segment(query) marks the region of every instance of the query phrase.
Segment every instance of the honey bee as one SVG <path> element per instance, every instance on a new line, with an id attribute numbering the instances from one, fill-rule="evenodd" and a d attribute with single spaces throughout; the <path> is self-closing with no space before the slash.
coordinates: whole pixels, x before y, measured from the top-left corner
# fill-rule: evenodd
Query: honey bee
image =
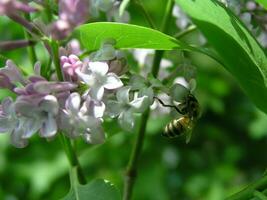
<path id="1" fill-rule="evenodd" d="M 192 130 L 200 114 L 200 107 L 198 102 L 196 98 L 189 92 L 188 94 L 179 106 L 163 104 L 165 103 L 157 97 L 153 97 L 156 99 L 165 107 L 169 107 L 173 108 L 179 113 L 182 115 L 180 118 L 172 120 L 172 121 L 168 123 L 165 127 L 162 135 L 169 138 L 173 138 L 184 135 L 186 136 L 186 143 L 190 142 Z"/>

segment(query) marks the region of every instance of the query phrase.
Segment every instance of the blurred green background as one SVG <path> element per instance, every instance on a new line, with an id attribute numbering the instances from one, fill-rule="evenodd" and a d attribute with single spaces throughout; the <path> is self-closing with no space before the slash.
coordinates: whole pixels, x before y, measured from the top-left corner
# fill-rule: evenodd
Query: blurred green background
<path id="1" fill-rule="evenodd" d="M 187 53 L 186 56 L 197 69 L 197 87 L 195 94 L 199 101 L 202 109 L 202 115 L 194 130 L 191 142 L 186 145 L 183 139 L 165 139 L 160 134 L 164 126 L 172 119 L 172 115 L 151 115 L 147 129 L 147 133 L 139 168 L 139 172 L 133 199 L 138 200 L 220 200 L 239 190 L 249 183 L 261 177 L 267 166 L 267 116 L 260 111 L 252 104 L 231 75 L 214 61 L 202 55 Z M 40 199 L 44 200 L 61 198 L 69 191 L 68 163 L 58 138 L 52 141 L 46 141 L 37 136 L 31 138 L 29 146 L 23 149 L 17 149 L 10 145 L 8 135 L 0 134 L 0 199 L 7 200 L 25 199 L 30 200 Z M 122 132 L 115 121 L 107 120 L 104 125 L 108 138 L 105 144 L 98 146 L 87 145 L 82 141 L 75 141 L 75 146 L 80 157 L 82 166 L 89 180 L 96 178 L 110 179 L 121 191 L 123 187 L 123 177 L 135 136 L 135 134 Z M 24 38 L 24 33 L 22 28 L 1 15 L 0 20 L 0 41 Z M 8 52 L 1 52 L 0 67 L 4 66 L 4 57 L 12 59 L 19 65 L 25 67 L 26 71 L 31 71 L 26 49 L 20 49 Z M 146 0 L 145 4 L 157 25 L 160 25 L 164 11 L 164 0 L 160 0 L 156 3 L 152 0 Z M 131 5 L 128 10 L 131 15 L 131 23 L 148 26 L 144 21 L 142 15 L 135 5 Z M 179 56 L 180 52 L 167 52 L 164 56 L 175 63 L 170 70 L 174 70 L 181 61 Z M 42 45 L 38 44 L 36 48 L 39 59 L 46 65 L 48 56 Z M 197 43 L 199 35 L 196 31 L 182 39 L 191 43 Z M 132 55 L 128 52 L 130 68 L 139 71 Z M 172 18 L 169 34 L 175 34 L 178 30 Z M 0 94 L 1 98 L 9 94 L 1 89 Z M 100 18 L 91 21 L 105 20 Z"/>

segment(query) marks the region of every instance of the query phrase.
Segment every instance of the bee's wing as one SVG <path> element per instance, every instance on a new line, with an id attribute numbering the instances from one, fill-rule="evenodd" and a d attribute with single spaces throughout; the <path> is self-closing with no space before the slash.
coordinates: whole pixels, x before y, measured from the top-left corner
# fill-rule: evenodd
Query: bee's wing
<path id="1" fill-rule="evenodd" d="M 171 87 L 169 93 L 171 94 L 169 94 L 172 98 L 173 100 L 177 102 L 181 102 L 184 101 L 184 100 L 188 94 L 189 92 L 188 88 L 187 88 L 184 86 L 180 84 L 176 84 L 178 83 L 175 84 Z"/>
<path id="2" fill-rule="evenodd" d="M 192 136 L 192 132 L 194 124 L 194 122 L 192 121 L 190 121 L 187 128 L 187 132 L 185 134 L 186 139 L 186 143 L 187 145 L 190 141 Z"/>

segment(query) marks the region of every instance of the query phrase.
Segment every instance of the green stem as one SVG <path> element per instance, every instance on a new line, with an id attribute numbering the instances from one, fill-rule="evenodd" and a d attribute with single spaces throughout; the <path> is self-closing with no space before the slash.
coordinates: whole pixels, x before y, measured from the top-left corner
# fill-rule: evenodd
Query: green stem
<path id="1" fill-rule="evenodd" d="M 55 67 L 57 76 L 59 81 L 63 81 L 64 79 L 63 80 L 63 75 L 61 69 L 59 57 L 59 45 L 57 41 L 51 41 L 51 47 L 53 60 Z"/>
<path id="2" fill-rule="evenodd" d="M 77 156 L 75 151 L 73 148 L 71 143 L 69 139 L 66 138 L 63 134 L 64 133 L 59 133 L 60 139 L 65 152 L 67 156 L 69 162 L 72 168 L 76 167 L 77 169 L 77 173 L 79 181 L 82 184 L 86 184 L 86 180 L 85 176 L 83 172 Z M 50 43 L 52 51 L 52 55 L 54 64 L 56 69 L 57 76 L 59 81 L 64 81 L 61 69 L 59 57 L 59 46 L 57 41 L 53 41 L 53 39 Z"/>
<path id="3" fill-rule="evenodd" d="M 170 19 L 172 12 L 172 11 L 174 4 L 174 0 L 168 0 L 167 3 L 164 18 L 163 16 L 163 20 L 161 28 L 161 32 L 166 33 L 169 25 Z"/>
<path id="4" fill-rule="evenodd" d="M 258 191 L 254 191 L 253 193 L 253 197 L 254 196 L 261 200 L 267 200 L 267 196 L 263 193 Z"/>
<path id="5" fill-rule="evenodd" d="M 190 26 L 186 29 L 180 32 L 179 32 L 173 36 L 177 39 L 179 39 L 192 32 L 198 29 L 197 28 L 195 25 L 192 25 Z"/>
<path id="6" fill-rule="evenodd" d="M 35 63 L 37 62 L 37 58 L 34 46 L 32 45 L 30 45 L 27 49 L 29 57 L 30 57 L 31 63 L 34 68 Z M 27 32 L 28 31 L 24 29 L 24 34 L 26 39 L 30 41 L 31 40 L 33 39 L 31 35 Z M 26 19 L 29 21 L 30 21 L 30 14 L 28 13 L 26 13 L 24 14 Z"/>
<path id="7" fill-rule="evenodd" d="M 135 0 L 136 5 L 139 6 L 139 7 L 147 21 L 150 27 L 154 29 L 157 29 L 156 26 L 153 21 L 150 15 L 149 14 L 141 1 L 142 0 Z"/>
<path id="8" fill-rule="evenodd" d="M 78 169 L 77 170 L 77 176 L 80 184 L 85 184 L 87 183 L 86 178 L 83 172 L 80 164 L 76 154 L 69 139 L 67 139 L 61 132 L 60 135 L 60 140 L 66 154 L 70 164 L 72 168 Z"/>
<path id="9" fill-rule="evenodd" d="M 125 183 L 124 187 L 123 200 L 130 200 L 132 195 L 134 185 L 137 175 L 138 162 L 141 155 L 142 148 L 145 136 L 146 129 L 146 125 L 148 120 L 149 114 L 150 113 L 149 109 L 145 111 L 141 118 L 141 123 L 139 131 L 136 138 L 135 143 L 133 147 L 130 159 L 126 170 Z"/>
<path id="10" fill-rule="evenodd" d="M 263 190 L 267 188 L 267 175 L 264 175 L 263 177 L 251 184 L 244 189 L 239 192 L 234 194 L 226 199 L 227 200 L 244 200 L 249 199 L 253 197 L 253 194 L 255 190 Z"/>
<path id="11" fill-rule="evenodd" d="M 138 169 L 138 163 L 140 158 L 143 145 L 146 131 L 147 122 L 149 117 L 150 111 L 148 108 L 143 114 L 141 118 L 141 122 L 139 130 L 137 134 L 135 142 L 132 151 L 128 164 L 126 171 L 125 180 L 124 185 L 123 200 L 130 200 L 132 196 L 134 186 L 137 175 Z M 153 62 L 152 69 L 151 71 L 154 77 L 157 77 L 160 65 L 161 60 L 164 52 L 162 51 L 156 51 Z M 168 0 L 166 8 L 165 16 L 163 21 L 162 28 L 162 32 L 166 32 L 167 27 L 168 23 L 169 22 L 168 17 L 170 17 L 174 2 L 172 0 Z"/>

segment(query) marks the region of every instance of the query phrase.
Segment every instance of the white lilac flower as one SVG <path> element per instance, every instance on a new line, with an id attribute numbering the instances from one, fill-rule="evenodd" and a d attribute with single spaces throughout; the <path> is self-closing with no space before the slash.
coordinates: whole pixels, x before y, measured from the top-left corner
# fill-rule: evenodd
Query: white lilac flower
<path id="1" fill-rule="evenodd" d="M 176 24 L 179 28 L 183 29 L 185 28 L 191 23 L 188 17 L 187 16 L 181 9 L 178 5 L 175 5 L 173 8 L 172 14 L 176 19 Z"/>
<path id="2" fill-rule="evenodd" d="M 82 99 L 78 93 L 71 93 L 66 102 L 65 107 L 62 111 L 61 116 L 61 127 L 68 137 L 75 138 L 82 135 L 86 142 L 94 144 L 99 144 L 104 142 L 105 136 L 101 126 L 102 118 L 104 112 L 105 106 L 103 103 L 97 105 L 92 99 L 87 98 L 86 102 L 82 103 Z"/>
<path id="3" fill-rule="evenodd" d="M 161 82 L 157 79 L 155 79 L 152 75 L 148 75 L 147 79 L 139 75 L 134 75 L 130 78 L 129 85 L 131 86 L 131 90 L 138 91 L 138 97 L 147 96 L 149 104 L 152 105 L 154 101 L 154 88 L 159 88 L 163 89 L 164 87 Z"/>
<path id="4" fill-rule="evenodd" d="M 120 89 L 119 89 L 117 93 L 116 92 L 117 101 L 111 100 L 107 102 L 107 114 L 113 118 L 118 116 L 118 119 L 120 126 L 124 129 L 128 131 L 132 131 L 134 127 L 135 124 L 134 113 L 141 113 L 145 111 L 148 107 L 149 105 L 149 101 L 147 96 L 139 97 L 135 98 L 132 100 L 130 100 L 130 87 L 124 87 Z"/>
<path id="5" fill-rule="evenodd" d="M 109 73 L 108 70 L 109 68 L 107 63 L 103 62 L 89 62 L 87 67 L 86 65 L 86 67 L 81 70 L 83 71 L 76 70 L 76 72 L 83 82 L 84 82 L 90 87 L 89 90 L 89 94 L 93 99 L 97 100 L 101 100 L 104 94 L 104 89 L 112 90 L 117 89 L 123 86 L 123 84 L 117 75 L 113 73 Z"/>

